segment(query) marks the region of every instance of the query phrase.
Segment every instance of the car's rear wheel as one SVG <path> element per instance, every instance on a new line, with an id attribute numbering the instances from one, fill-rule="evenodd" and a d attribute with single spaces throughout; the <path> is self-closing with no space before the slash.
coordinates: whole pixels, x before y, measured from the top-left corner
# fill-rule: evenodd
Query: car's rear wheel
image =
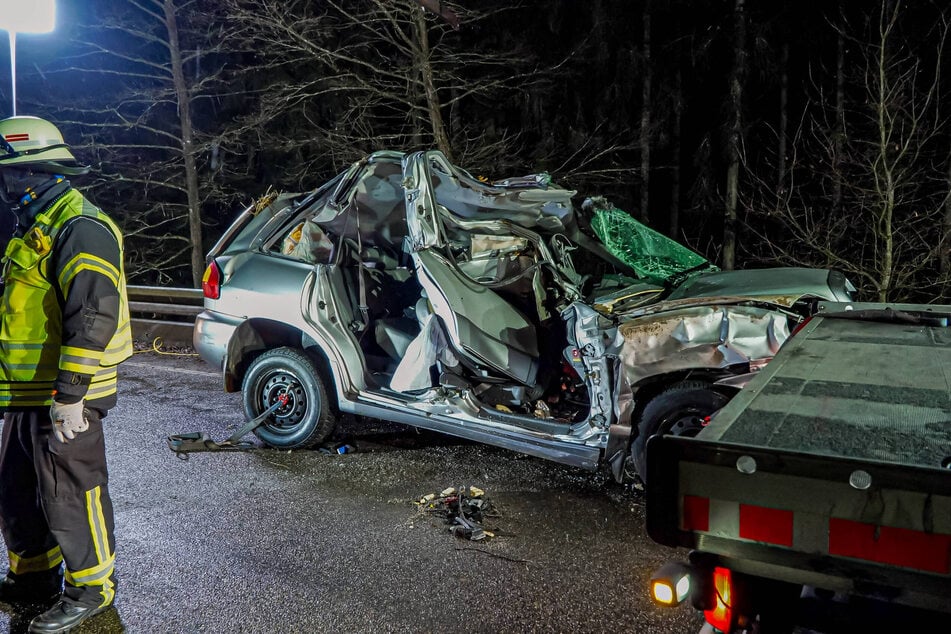
<path id="1" fill-rule="evenodd" d="M 333 432 L 336 425 L 336 418 L 331 408 L 323 378 L 313 362 L 303 351 L 286 347 L 282 347 L 266 352 L 255 359 L 249 367 L 242 384 L 244 410 L 249 421 L 279 401 L 282 395 L 287 395 L 287 402 L 281 405 L 254 430 L 255 435 L 269 446 L 284 449 L 296 449 L 313 447 L 325 441 Z"/>
<path id="2" fill-rule="evenodd" d="M 639 420 L 638 433 L 632 444 L 632 455 L 642 482 L 647 486 L 646 463 L 646 443 L 650 437 L 656 435 L 695 436 L 703 427 L 705 419 L 712 415 L 729 401 L 729 396 L 713 389 L 710 383 L 703 381 L 684 381 L 668 388 L 649 401 L 644 408 Z"/>

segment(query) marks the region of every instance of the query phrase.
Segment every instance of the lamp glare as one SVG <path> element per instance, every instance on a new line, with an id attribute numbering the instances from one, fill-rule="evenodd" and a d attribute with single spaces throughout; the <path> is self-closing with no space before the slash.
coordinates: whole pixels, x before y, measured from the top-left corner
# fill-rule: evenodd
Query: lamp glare
<path id="1" fill-rule="evenodd" d="M 0 29 L 18 33 L 48 33 L 54 30 L 56 19 L 55 0 L 32 0 L 28 2 L 21 0 L 0 0 Z"/>

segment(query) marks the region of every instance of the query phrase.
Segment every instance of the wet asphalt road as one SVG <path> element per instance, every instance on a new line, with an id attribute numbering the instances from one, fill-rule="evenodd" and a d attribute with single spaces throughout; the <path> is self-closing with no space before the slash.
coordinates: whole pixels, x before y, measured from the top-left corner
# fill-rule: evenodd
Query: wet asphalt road
<path id="1" fill-rule="evenodd" d="M 319 451 L 280 452 L 273 450 L 194 454 L 185 462 L 169 451 L 164 440 L 170 434 L 204 430 L 220 441 L 243 422 L 237 394 L 224 394 L 216 371 L 195 358 L 144 352 L 122 365 L 119 403 L 106 420 L 106 439 L 116 517 L 118 593 L 114 608 L 74 630 L 81 633 L 230 632 L 442 632 L 457 634 L 509 632 L 583 632 L 687 633 L 699 631 L 698 615 L 687 607 L 666 611 L 654 607 L 645 596 L 650 572 L 676 552 L 654 544 L 644 533 L 643 495 L 595 475 L 515 453 L 378 421 L 344 421 L 337 436 L 358 449 L 345 455 L 328 455 Z M 497 536 L 486 543 L 454 538 L 440 518 L 418 510 L 415 499 L 460 484 L 483 488 L 501 515 L 485 523 Z M 0 632 L 25 632 L 30 616 L 0 604 Z"/>

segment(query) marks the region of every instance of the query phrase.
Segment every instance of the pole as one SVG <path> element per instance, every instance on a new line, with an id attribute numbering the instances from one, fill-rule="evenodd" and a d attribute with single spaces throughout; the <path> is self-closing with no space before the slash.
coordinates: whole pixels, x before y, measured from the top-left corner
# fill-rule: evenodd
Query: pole
<path id="1" fill-rule="evenodd" d="M 12 84 L 12 115 L 16 117 L 16 68 L 15 59 L 16 37 L 16 32 L 11 29 L 8 33 L 10 49 L 11 78 Z"/>

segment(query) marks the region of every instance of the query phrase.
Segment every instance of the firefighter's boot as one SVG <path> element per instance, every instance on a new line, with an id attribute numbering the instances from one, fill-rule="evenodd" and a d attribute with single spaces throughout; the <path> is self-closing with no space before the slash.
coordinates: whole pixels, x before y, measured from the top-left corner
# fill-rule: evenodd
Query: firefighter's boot
<path id="1" fill-rule="evenodd" d="M 16 574 L 9 572 L 0 582 L 0 601 L 10 604 L 47 604 L 59 597 L 63 588 L 63 575 L 59 568 L 54 568 L 46 571 Z"/>
<path id="2" fill-rule="evenodd" d="M 64 599 L 56 603 L 52 608 L 34 618 L 31 622 L 28 631 L 32 634 L 57 634 L 71 631 L 75 627 L 94 616 L 107 610 L 112 606 L 101 606 L 97 607 L 87 606 Z"/>

